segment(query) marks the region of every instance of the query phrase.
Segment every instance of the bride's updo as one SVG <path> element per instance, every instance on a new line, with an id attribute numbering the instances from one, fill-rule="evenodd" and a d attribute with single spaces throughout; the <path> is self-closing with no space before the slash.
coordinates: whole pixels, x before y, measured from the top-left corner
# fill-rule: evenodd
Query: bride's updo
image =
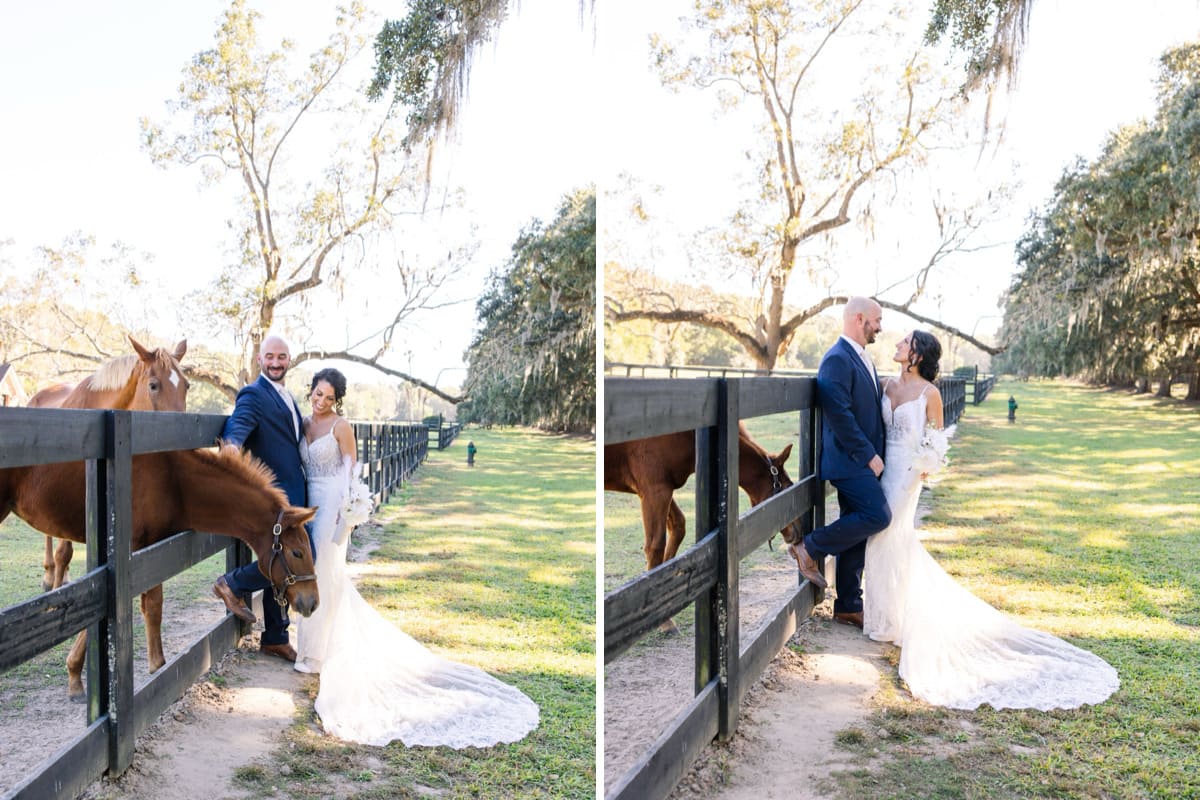
<path id="1" fill-rule="evenodd" d="M 317 372 L 313 377 L 310 392 L 316 389 L 318 383 L 323 381 L 329 384 L 334 392 L 336 413 L 340 416 L 344 414 L 343 401 L 347 388 L 347 382 L 345 376 L 338 370 L 334 368 L 326 368 Z"/>
<path id="2" fill-rule="evenodd" d="M 926 380 L 932 382 L 938 377 L 941 352 L 941 346 L 938 340 L 930 333 L 918 330 L 914 330 L 911 334 L 909 364 L 915 364 L 918 374 Z"/>

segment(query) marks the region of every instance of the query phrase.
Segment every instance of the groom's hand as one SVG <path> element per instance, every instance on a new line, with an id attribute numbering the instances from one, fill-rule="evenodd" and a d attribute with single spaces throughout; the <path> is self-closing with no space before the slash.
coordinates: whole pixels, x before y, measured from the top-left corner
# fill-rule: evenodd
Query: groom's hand
<path id="1" fill-rule="evenodd" d="M 880 477 L 884 469 L 884 463 L 879 455 L 875 455 L 868 464 L 869 467 L 877 478 Z"/>

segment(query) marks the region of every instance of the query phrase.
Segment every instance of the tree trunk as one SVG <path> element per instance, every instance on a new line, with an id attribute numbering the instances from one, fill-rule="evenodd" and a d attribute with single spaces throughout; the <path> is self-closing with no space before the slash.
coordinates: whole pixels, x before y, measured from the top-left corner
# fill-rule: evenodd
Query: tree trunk
<path id="1" fill-rule="evenodd" d="M 1171 393 L 1172 380 L 1172 376 L 1168 375 L 1162 379 L 1155 397 L 1164 398 L 1169 398 Z"/>
<path id="2" fill-rule="evenodd" d="M 1188 391 L 1185 400 L 1193 402 L 1200 401 L 1200 369 L 1190 374 L 1188 381 Z"/>
<path id="3" fill-rule="evenodd" d="M 1145 377 L 1140 377 L 1135 381 L 1134 390 L 1136 394 L 1141 394 L 1149 392 L 1149 379 Z"/>

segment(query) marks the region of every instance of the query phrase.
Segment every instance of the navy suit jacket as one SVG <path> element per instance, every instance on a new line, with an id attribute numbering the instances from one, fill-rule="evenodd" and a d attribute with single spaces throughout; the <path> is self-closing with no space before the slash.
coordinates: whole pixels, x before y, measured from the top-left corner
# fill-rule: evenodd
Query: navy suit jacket
<path id="1" fill-rule="evenodd" d="M 875 455 L 884 456 L 885 435 L 881 404 L 882 400 L 879 383 L 847 340 L 840 337 L 822 359 L 817 375 L 817 397 L 822 410 L 822 450 L 819 471 L 821 480 L 835 480 L 874 475 L 868 464 Z"/>
<path id="2" fill-rule="evenodd" d="M 297 413 L 293 413 L 264 374 L 257 381 L 242 388 L 238 394 L 233 412 L 225 423 L 222 437 L 225 443 L 239 445 L 263 461 L 275 473 L 277 485 L 284 491 L 293 506 L 307 506 L 307 488 L 305 475 L 299 454 L 299 440 L 296 433 L 301 421 Z"/>

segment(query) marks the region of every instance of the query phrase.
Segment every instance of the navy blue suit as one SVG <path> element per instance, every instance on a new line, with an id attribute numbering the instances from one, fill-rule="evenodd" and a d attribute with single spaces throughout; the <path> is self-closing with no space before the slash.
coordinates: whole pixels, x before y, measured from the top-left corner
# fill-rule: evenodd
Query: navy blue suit
<path id="1" fill-rule="evenodd" d="M 822 358 L 817 377 L 817 397 L 822 410 L 822 450 L 818 477 L 832 483 L 838 492 L 840 515 L 838 520 L 811 533 L 805 538 L 805 546 L 812 557 L 837 555 L 835 612 L 862 611 L 861 581 L 867 539 L 888 526 L 891 514 L 878 479 L 868 465 L 875 455 L 884 456 L 885 441 L 881 389 L 874 375 L 848 341 L 841 337 Z"/>
<path id="2" fill-rule="evenodd" d="M 237 397 L 234 410 L 225 423 L 222 437 L 225 443 L 241 446 L 265 463 L 276 475 L 276 483 L 286 494 L 289 502 L 295 506 L 307 506 L 307 484 L 299 453 L 299 440 L 296 432 L 300 427 L 301 420 L 297 412 L 292 411 L 265 375 L 260 375 L 257 381 L 241 389 Z M 257 561 L 225 574 L 226 581 L 234 593 L 245 598 L 254 591 L 267 589 L 263 603 L 264 629 L 260 643 L 267 645 L 287 643 L 289 621 L 286 609 L 279 606 L 270 594 L 271 582 L 260 570 Z"/>

